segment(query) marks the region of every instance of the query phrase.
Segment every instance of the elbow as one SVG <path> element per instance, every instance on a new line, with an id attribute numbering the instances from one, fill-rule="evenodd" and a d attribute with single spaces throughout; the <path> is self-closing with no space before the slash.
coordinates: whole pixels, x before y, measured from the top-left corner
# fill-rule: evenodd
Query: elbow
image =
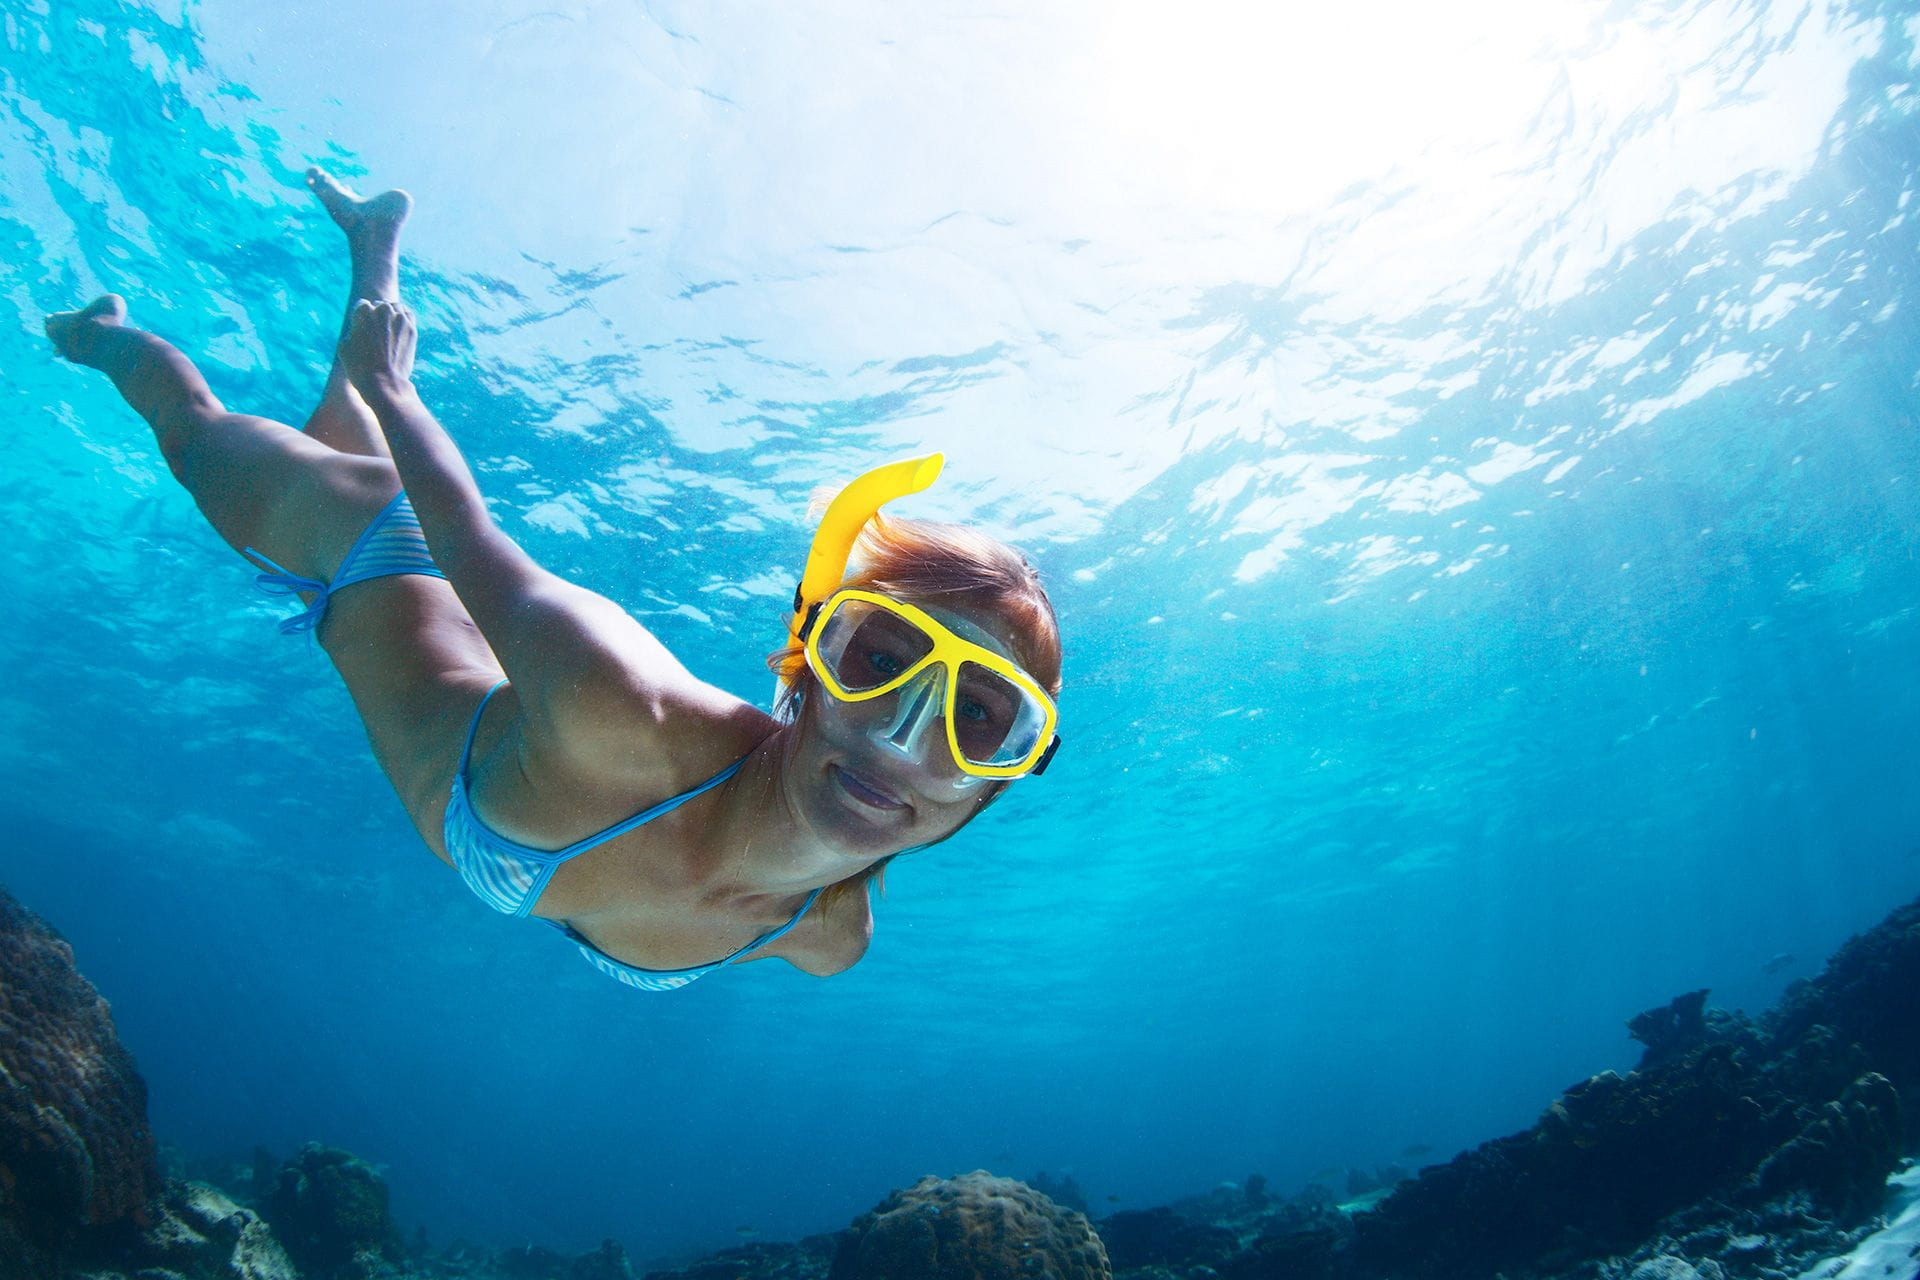
<path id="1" fill-rule="evenodd" d="M 470 501 L 457 501 L 449 513 L 436 520 L 423 520 L 423 531 L 428 530 L 429 549 L 437 566 L 457 585 L 478 573 L 489 573 L 503 562 L 503 544 L 512 545 L 487 514 L 483 503 L 476 493 Z"/>

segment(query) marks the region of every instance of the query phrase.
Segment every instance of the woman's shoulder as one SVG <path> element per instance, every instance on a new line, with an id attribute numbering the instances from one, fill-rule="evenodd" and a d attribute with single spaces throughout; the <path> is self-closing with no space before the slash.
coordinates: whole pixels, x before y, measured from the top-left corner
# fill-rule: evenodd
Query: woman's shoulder
<path id="1" fill-rule="evenodd" d="M 620 779 L 623 787 L 671 787 L 674 783 L 703 777 L 752 752 L 779 724 L 767 711 L 682 671 L 665 678 L 598 689 L 597 696 L 576 698 L 564 718 L 528 717 L 529 744 L 592 775 Z"/>
<path id="2" fill-rule="evenodd" d="M 705 756 L 704 744 L 717 737 L 730 741 L 740 755 L 771 732 L 775 722 L 767 712 L 695 676 L 656 636 L 612 600 L 567 584 L 566 607 L 550 610 L 566 624 L 555 623 L 531 670 L 511 671 L 529 734 L 546 747 L 604 760 L 608 746 L 625 755 L 638 746 L 649 761 L 659 759 L 660 748 L 670 752 L 692 740 L 694 756 Z"/>
<path id="3" fill-rule="evenodd" d="M 873 919 L 869 898 L 863 883 L 844 882 L 824 889 L 801 925 L 769 947 L 764 954 L 784 959 L 810 975 L 825 977 L 844 972 L 863 958 L 873 935 Z"/>

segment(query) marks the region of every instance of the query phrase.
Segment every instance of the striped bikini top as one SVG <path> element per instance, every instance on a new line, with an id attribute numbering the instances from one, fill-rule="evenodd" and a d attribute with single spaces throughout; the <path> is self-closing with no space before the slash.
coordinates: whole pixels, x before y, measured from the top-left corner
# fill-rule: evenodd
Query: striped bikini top
<path id="1" fill-rule="evenodd" d="M 537 850 L 502 835 L 488 826 L 473 807 L 467 779 L 471 750 L 482 713 L 493 694 L 507 682 L 497 682 L 481 700 L 466 735 L 443 822 L 443 841 L 459 875 L 472 892 L 495 911 L 526 918 L 558 868 L 570 859 L 645 824 L 731 778 L 744 762 L 744 758 L 690 789 L 566 847 L 555 851 Z M 603 952 L 571 926 L 559 921 L 543 921 L 562 931 L 596 969 L 631 987 L 648 991 L 674 990 L 773 942 L 798 924 L 823 891 L 815 888 L 790 920 L 717 961 L 684 969 L 656 970 L 629 965 Z"/>

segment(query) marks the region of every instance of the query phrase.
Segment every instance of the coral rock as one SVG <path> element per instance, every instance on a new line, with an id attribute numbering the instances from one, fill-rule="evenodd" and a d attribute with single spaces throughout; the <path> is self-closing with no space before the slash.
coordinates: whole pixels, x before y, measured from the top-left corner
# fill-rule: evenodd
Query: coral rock
<path id="1" fill-rule="evenodd" d="M 1847 1221 L 1863 1217 L 1884 1198 L 1886 1175 L 1898 1162 L 1901 1126 L 1900 1097 L 1886 1077 L 1870 1072 L 1850 1084 L 1840 1098 L 1825 1103 L 1808 1120 L 1802 1131 L 1765 1159 L 1752 1175 L 1753 1187 L 1762 1198 L 1771 1199 L 1798 1189 L 1806 1190 L 1815 1205 Z"/>
<path id="2" fill-rule="evenodd" d="M 1629 1021 L 1628 1030 L 1631 1037 L 1647 1047 L 1640 1065 L 1642 1069 L 1672 1058 L 1696 1046 L 1708 1037 L 1704 1005 L 1710 990 L 1700 989 L 1674 999 L 1669 1005 L 1641 1013 Z"/>
<path id="3" fill-rule="evenodd" d="M 1855 1224 L 1872 1212 L 1907 1137 L 1915 1135 L 1920 1093 L 1920 903 L 1914 903 L 1843 947 L 1819 979 L 1798 985 L 1763 1023 L 1706 1008 L 1698 990 L 1632 1020 L 1629 1031 L 1649 1047 L 1640 1069 L 1623 1078 L 1607 1072 L 1567 1091 L 1530 1131 L 1490 1142 L 1405 1184 L 1374 1211 L 1355 1218 L 1354 1255 L 1362 1273 L 1445 1280 L 1521 1270 L 1545 1271 L 1633 1247 L 1663 1221 L 1696 1205 L 1804 1203 L 1832 1218 L 1794 1233 Z"/>
<path id="4" fill-rule="evenodd" d="M 633 1280 L 631 1265 L 623 1247 L 617 1241 L 606 1239 L 597 1251 L 577 1256 L 570 1269 L 570 1280 Z"/>
<path id="5" fill-rule="evenodd" d="M 1238 1239 L 1232 1231 L 1210 1224 L 1194 1222 L 1165 1207 L 1141 1211 L 1119 1211 L 1102 1220 L 1099 1230 L 1113 1266 L 1120 1270 L 1170 1264 L 1219 1266 L 1238 1248 Z"/>
<path id="6" fill-rule="evenodd" d="M 1828 1027 L 1842 1039 L 1860 1045 L 1875 1071 L 1886 1077 L 1908 1103 L 1905 1116 L 1905 1144 L 1910 1150 L 1920 1143 L 1920 900 L 1899 909 L 1873 929 L 1848 941 L 1831 959 L 1820 977 L 1793 985 L 1766 1022 L 1774 1043 L 1783 1047 L 1801 1039 L 1818 1026 Z"/>
<path id="7" fill-rule="evenodd" d="M 174 1274 L 185 1280 L 301 1280 L 298 1273 L 266 1223 L 255 1212 L 241 1207 L 215 1188 L 201 1183 L 177 1183 L 169 1187 L 149 1226 L 140 1234 L 139 1255 L 145 1261 L 158 1264 L 139 1274 Z"/>
<path id="8" fill-rule="evenodd" d="M 1684 1258 L 1663 1254 L 1641 1263 L 1630 1273 L 1629 1280 L 1701 1280 L 1701 1272 Z"/>
<path id="9" fill-rule="evenodd" d="M 893 1193 L 871 1212 L 856 1220 L 842 1239 L 830 1275 L 832 1280 L 1110 1280 L 1111 1272 L 1104 1246 L 1083 1214 L 1065 1210 L 1021 1182 L 977 1171 L 952 1179 L 924 1178 L 912 1187 Z"/>
<path id="10" fill-rule="evenodd" d="M 154 1142 L 146 1116 L 146 1088 L 131 1057 L 118 1042 L 105 1000 L 75 969 L 71 947 L 41 920 L 0 889 L 0 1241 L 15 1233 L 25 1243 L 58 1248 L 80 1228 L 140 1219 L 158 1181 Z"/>
<path id="11" fill-rule="evenodd" d="M 830 1270 L 838 1242 L 838 1234 L 807 1237 L 795 1244 L 756 1243 L 725 1250 L 693 1263 L 685 1269 L 647 1271 L 643 1280 L 823 1280 Z M 581 1280 L 576 1276 L 567 1280 Z"/>
<path id="12" fill-rule="evenodd" d="M 380 1275 L 386 1261 L 401 1255 L 398 1231 L 390 1216 L 388 1188 L 372 1167 L 345 1151 L 310 1142 L 282 1168 L 267 1204 L 267 1214 L 278 1236 L 303 1273 L 318 1277 L 354 1278 Z"/>

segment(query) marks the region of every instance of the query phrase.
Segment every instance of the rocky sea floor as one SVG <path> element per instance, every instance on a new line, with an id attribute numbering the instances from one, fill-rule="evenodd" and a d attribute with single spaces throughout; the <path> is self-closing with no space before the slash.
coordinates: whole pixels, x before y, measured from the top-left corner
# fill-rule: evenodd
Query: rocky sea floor
<path id="1" fill-rule="evenodd" d="M 585 1254 L 428 1243 L 393 1220 L 380 1174 L 350 1153 L 312 1144 L 284 1159 L 258 1151 L 250 1162 L 192 1164 L 158 1147 L 145 1119 L 146 1087 L 114 1034 L 106 1004 L 75 968 L 70 947 L 29 911 L 0 890 L 0 1280 L 1000 1280 L 1899 1280 L 1920 1278 L 1920 901 L 1843 946 L 1818 978 L 1797 984 L 1760 1018 L 1708 1009 L 1705 991 L 1688 993 L 1628 1024 L 1646 1051 L 1634 1072 L 1594 1076 L 1550 1102 L 1537 1124 L 1415 1173 L 1391 1168 L 1279 1195 L 1256 1175 L 1164 1207 L 1093 1216 L 1072 1179 L 1015 1180 L 982 1171 L 922 1179 L 853 1218 L 845 1229 L 790 1243 L 753 1243 L 671 1267 L 638 1265 L 615 1240 Z"/>

